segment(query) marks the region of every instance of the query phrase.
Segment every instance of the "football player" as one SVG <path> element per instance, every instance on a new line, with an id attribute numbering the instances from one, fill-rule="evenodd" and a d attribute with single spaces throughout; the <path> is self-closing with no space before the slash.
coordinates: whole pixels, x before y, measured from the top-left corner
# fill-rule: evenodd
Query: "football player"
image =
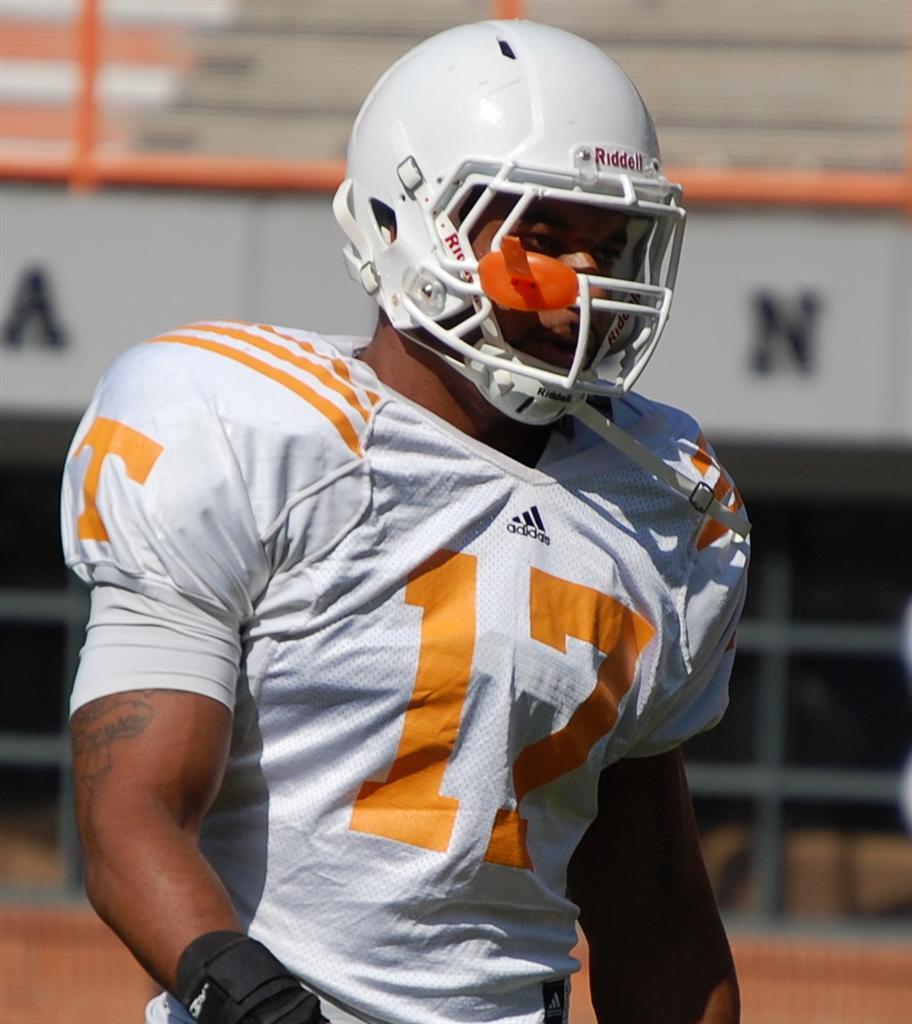
<path id="1" fill-rule="evenodd" d="M 197 322 L 128 350 L 104 376 L 68 455 L 62 514 L 67 563 L 93 588 L 91 617 L 71 704 L 74 769 L 87 890 L 93 905 L 165 990 L 146 1010 L 147 1024 L 310 1024 L 325 1019 L 389 1024 L 565 1023 L 578 921 L 590 944 L 592 1003 L 605 1024 L 731 1024 L 738 1019 L 737 978 L 698 844 L 679 746 L 722 716 L 745 589 L 748 527 L 737 492 L 691 418 L 631 391 L 667 321 L 685 221 L 680 188 L 664 178 L 652 119 L 631 81 L 598 47 L 555 28 L 510 21 L 461 26 L 426 41 L 393 65 L 369 95 L 352 129 L 347 176 L 333 202 L 353 277 L 380 305 L 372 339 L 333 337 L 259 323 Z"/>

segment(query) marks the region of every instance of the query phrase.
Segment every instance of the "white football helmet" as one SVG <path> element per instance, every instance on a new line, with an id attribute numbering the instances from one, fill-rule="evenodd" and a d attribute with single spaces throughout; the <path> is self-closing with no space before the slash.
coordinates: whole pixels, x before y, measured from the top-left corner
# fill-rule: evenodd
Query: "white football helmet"
<path id="1" fill-rule="evenodd" d="M 681 189 L 663 178 L 654 124 L 638 91 L 622 70 L 596 46 L 562 30 L 522 21 L 491 21 L 449 29 L 417 46 L 391 67 L 371 91 L 355 121 L 348 149 L 348 176 L 335 195 L 334 212 L 350 243 L 344 249 L 350 272 L 378 302 L 395 328 L 419 341 L 436 338 L 435 351 L 471 380 L 498 410 L 527 423 L 547 423 L 582 405 L 590 395 L 611 396 L 628 391 L 652 355 L 668 317 L 684 226 Z M 558 270 L 555 259 L 526 260 L 522 249 L 508 257 L 501 250 L 503 241 L 535 200 L 572 202 L 626 214 L 628 243 L 607 277 Z M 498 308 L 579 310 L 576 348 L 570 367 L 550 364 L 510 347 L 500 330 Z M 487 264 L 473 252 L 472 236 L 494 200 L 504 217 L 505 200 L 506 220 L 495 237 Z"/>

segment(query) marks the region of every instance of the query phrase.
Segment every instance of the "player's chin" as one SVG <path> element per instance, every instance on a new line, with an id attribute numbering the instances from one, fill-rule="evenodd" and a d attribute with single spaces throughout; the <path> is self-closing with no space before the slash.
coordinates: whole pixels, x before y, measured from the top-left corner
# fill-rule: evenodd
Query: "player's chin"
<path id="1" fill-rule="evenodd" d="M 544 363 L 558 371 L 567 371 L 572 367 L 579 343 L 577 325 L 566 325 L 555 329 L 541 328 L 524 333 L 521 338 L 511 341 L 511 347 L 516 351 L 530 356 L 538 362 Z M 593 330 L 586 344 L 587 352 L 583 366 L 587 365 L 600 346 L 600 339 Z"/>
<path id="2" fill-rule="evenodd" d="M 559 371 L 567 371 L 572 366 L 576 349 L 576 337 L 569 341 L 544 332 L 512 344 L 514 350 L 532 358 L 537 362 Z"/>

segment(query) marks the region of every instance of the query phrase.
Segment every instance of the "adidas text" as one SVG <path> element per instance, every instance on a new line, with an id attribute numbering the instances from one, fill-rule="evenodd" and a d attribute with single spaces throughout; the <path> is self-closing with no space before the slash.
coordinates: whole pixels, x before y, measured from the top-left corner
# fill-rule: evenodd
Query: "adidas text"
<path id="1" fill-rule="evenodd" d="M 507 524 L 507 528 L 509 532 L 526 536 L 539 541 L 546 545 L 550 545 L 550 539 L 546 534 L 527 524 L 517 524 L 512 522 Z"/>

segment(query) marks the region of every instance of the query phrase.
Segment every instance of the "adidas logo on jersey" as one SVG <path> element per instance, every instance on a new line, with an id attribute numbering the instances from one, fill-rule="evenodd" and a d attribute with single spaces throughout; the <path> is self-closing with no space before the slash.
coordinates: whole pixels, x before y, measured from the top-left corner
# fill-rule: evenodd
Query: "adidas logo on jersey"
<path id="1" fill-rule="evenodd" d="M 566 990 L 564 981 L 544 983 L 542 990 L 544 1009 L 544 1024 L 566 1024 Z"/>
<path id="2" fill-rule="evenodd" d="M 550 545 L 550 539 L 547 534 L 537 506 L 533 506 L 520 515 L 514 516 L 507 525 L 507 530 L 512 533 L 523 535 L 539 541 L 546 545 Z"/>

